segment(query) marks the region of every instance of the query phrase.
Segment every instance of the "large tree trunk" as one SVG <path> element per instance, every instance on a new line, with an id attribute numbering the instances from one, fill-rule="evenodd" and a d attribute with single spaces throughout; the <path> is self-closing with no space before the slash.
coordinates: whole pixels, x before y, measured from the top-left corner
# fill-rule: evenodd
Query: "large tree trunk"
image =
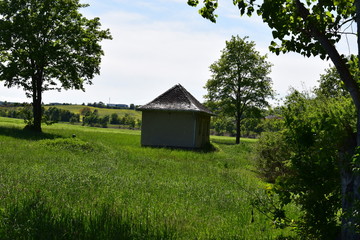
<path id="1" fill-rule="evenodd" d="M 236 119 L 236 144 L 240 144 L 241 129 L 240 120 L 240 116 L 237 116 Z"/>
<path id="2" fill-rule="evenodd" d="M 39 99 L 37 98 L 36 100 L 33 96 L 33 104 L 32 102 L 33 108 L 33 114 L 34 120 L 32 128 L 35 131 L 40 132 L 42 131 L 41 126 L 42 113 L 41 102 L 41 98 Z"/>
<path id="3" fill-rule="evenodd" d="M 238 83 L 236 91 L 236 112 L 235 116 L 236 124 L 236 144 L 240 144 L 241 128 L 241 118 L 243 111 L 241 108 L 241 94 L 242 94 L 241 90 L 241 86 L 240 84 L 241 80 L 241 76 L 239 73 L 237 81 Z"/>
<path id="4" fill-rule="evenodd" d="M 33 82 L 33 104 L 32 102 L 33 108 L 33 119 L 34 117 L 33 126 L 30 127 L 35 131 L 40 132 L 42 131 L 41 127 L 42 115 L 42 74 L 40 73 L 34 76 L 32 80 Z"/>

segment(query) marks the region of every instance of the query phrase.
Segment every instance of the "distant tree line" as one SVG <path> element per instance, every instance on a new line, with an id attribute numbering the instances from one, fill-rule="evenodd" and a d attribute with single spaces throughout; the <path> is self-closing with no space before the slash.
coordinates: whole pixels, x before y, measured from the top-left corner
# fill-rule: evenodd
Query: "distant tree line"
<path id="1" fill-rule="evenodd" d="M 135 117 L 127 113 L 121 118 L 115 113 L 114 112 L 111 116 L 110 120 L 110 124 L 116 124 L 128 126 L 131 128 L 140 128 L 141 126 L 142 121 L 139 119 L 135 119 Z"/>
<path id="2" fill-rule="evenodd" d="M 25 118 L 23 117 L 24 115 L 21 109 L 22 108 L 16 107 L 5 107 L 7 108 L 3 108 L 1 109 L 0 107 L 0 116 L 2 117 L 19 118 Z"/>
<path id="3" fill-rule="evenodd" d="M 88 106 L 100 108 L 105 108 L 108 106 L 106 104 L 101 101 L 98 102 L 90 103 L 87 104 L 87 106 Z"/>
<path id="4" fill-rule="evenodd" d="M 84 117 L 83 118 L 83 126 L 87 125 L 93 127 L 107 127 L 108 121 L 109 123 L 109 116 L 107 115 L 103 117 L 100 117 L 96 108 L 94 111 L 90 111 L 92 110 L 86 112 Z"/>
<path id="5" fill-rule="evenodd" d="M 118 127 L 134 129 L 142 127 L 141 126 L 141 120 L 136 120 L 135 117 L 127 113 L 122 117 L 119 117 L 118 113 L 114 113 L 110 116 L 111 115 L 100 116 L 97 109 L 96 109 L 92 111 L 89 107 L 84 107 L 80 112 L 82 116 L 83 114 L 83 126 L 85 125 L 93 127 L 108 127 L 109 123 L 113 125 L 121 125 Z"/>
<path id="6" fill-rule="evenodd" d="M 28 105 L 28 103 L 22 103 L 14 102 L 0 101 L 0 106 L 7 107 L 19 107 Z"/>
<path id="7" fill-rule="evenodd" d="M 111 115 L 100 116 L 97 109 L 92 111 L 90 107 L 85 107 L 80 110 L 80 114 L 76 114 L 69 111 L 52 106 L 47 109 L 42 108 L 43 112 L 43 122 L 49 124 L 60 122 L 79 123 L 82 115 L 82 125 L 85 126 L 85 125 L 93 127 L 108 127 L 108 124 L 117 125 L 121 128 L 137 129 L 141 127 L 141 119 L 137 119 L 133 116 L 127 113 L 121 117 L 116 113 L 114 113 Z M 6 117 L 24 119 L 26 123 L 29 123 L 33 117 L 32 112 L 32 105 L 24 103 L 25 104 L 17 105 L 19 107 L 8 107 L 0 108 L 0 117 Z"/>
<path id="8" fill-rule="evenodd" d="M 241 137 L 254 138 L 258 138 L 262 132 L 271 132 L 280 130 L 280 125 L 282 118 L 277 108 L 273 109 L 273 108 L 260 110 L 258 116 L 250 116 L 244 115 L 242 120 L 241 129 Z M 228 136 L 235 137 L 236 133 L 236 125 L 234 119 L 231 117 L 219 115 L 212 118 L 210 126 L 210 131 L 211 135 Z"/>
<path id="9" fill-rule="evenodd" d="M 47 121 L 54 122 L 72 122 L 70 123 L 80 122 L 80 115 L 78 114 L 73 113 L 68 110 L 61 109 L 54 107 L 50 107 L 50 108 L 44 111 L 44 117 L 45 117 Z"/>
<path id="10" fill-rule="evenodd" d="M 78 114 L 73 113 L 68 110 L 60 109 L 55 107 L 51 107 L 47 109 L 46 110 L 43 106 L 42 110 L 43 112 L 43 122 L 47 123 L 66 122 L 74 123 L 76 122 L 80 122 L 80 115 Z M 32 114 L 32 106 L 29 104 L 21 104 L 21 107 L 8 107 L 1 109 L 0 110 L 0 116 L 2 117 L 6 117 L 24 119 L 27 123 L 33 117 Z"/>
<path id="11" fill-rule="evenodd" d="M 104 102 L 100 101 L 99 102 L 89 103 L 86 105 L 88 106 L 100 108 L 118 109 L 129 109 L 136 110 L 136 106 L 134 104 L 130 104 L 130 106 L 129 106 L 125 104 L 105 104 Z M 83 105 L 85 105 L 84 102 Z"/>

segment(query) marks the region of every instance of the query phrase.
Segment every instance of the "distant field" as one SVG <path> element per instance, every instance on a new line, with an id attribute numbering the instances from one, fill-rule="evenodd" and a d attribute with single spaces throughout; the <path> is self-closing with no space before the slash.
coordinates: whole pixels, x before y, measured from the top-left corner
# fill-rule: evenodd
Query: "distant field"
<path id="1" fill-rule="evenodd" d="M 273 229 L 271 221 L 254 209 L 251 204 L 254 199 L 264 197 L 264 184 L 256 175 L 251 156 L 255 142 L 244 138 L 241 145 L 233 145 L 234 138 L 212 137 L 212 141 L 218 151 L 208 152 L 140 147 L 140 131 L 83 127 L 67 124 L 57 124 L 44 127 L 44 133 L 38 134 L 23 131 L 24 124 L 21 119 L 0 118 L 0 239 L 147 239 L 180 239 L 184 240 L 233 239 L 245 240 L 256 239 L 274 239 L 288 235 L 288 230 Z"/>
<path id="2" fill-rule="evenodd" d="M 141 119 L 141 113 L 142 112 L 128 109 L 114 109 L 100 108 L 90 107 L 90 105 L 89 108 L 93 110 L 97 109 L 100 116 L 110 115 L 114 113 L 118 114 L 120 118 L 121 117 L 122 117 L 126 114 L 128 114 L 135 117 L 135 119 Z M 46 105 L 45 108 L 47 109 L 50 107 L 55 107 L 61 109 L 68 110 L 71 112 L 78 114 L 80 114 L 80 113 L 83 108 L 88 107 L 88 106 L 80 105 L 53 105 L 55 106 Z"/>

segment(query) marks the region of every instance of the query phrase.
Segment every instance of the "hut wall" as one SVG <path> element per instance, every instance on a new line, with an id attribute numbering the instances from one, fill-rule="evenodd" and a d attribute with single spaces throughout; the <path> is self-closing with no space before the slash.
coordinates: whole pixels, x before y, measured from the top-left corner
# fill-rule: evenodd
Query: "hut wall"
<path id="1" fill-rule="evenodd" d="M 144 146 L 176 147 L 191 148 L 196 147 L 197 144 L 196 139 L 196 134 L 197 126 L 196 115 L 192 112 L 175 112 L 153 111 L 142 111 L 142 129 L 141 144 Z"/>
<path id="2" fill-rule="evenodd" d="M 195 147 L 197 148 L 201 148 L 207 145 L 210 141 L 210 115 L 198 114 L 196 118 L 196 136 Z"/>

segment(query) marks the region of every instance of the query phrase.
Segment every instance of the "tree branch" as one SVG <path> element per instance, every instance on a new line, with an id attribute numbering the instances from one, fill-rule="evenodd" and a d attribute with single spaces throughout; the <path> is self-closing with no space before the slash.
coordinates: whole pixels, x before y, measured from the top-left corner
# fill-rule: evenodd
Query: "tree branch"
<path id="1" fill-rule="evenodd" d="M 310 36 L 317 40 L 328 54 L 338 71 L 346 87 L 350 93 L 355 105 L 357 109 L 360 109 L 360 93 L 359 88 L 355 80 L 351 74 L 346 63 L 335 47 L 325 34 L 320 31 L 315 24 L 309 23 L 309 19 L 310 13 L 299 0 L 295 0 L 296 5 L 297 9 L 297 12 L 301 18 L 303 18 L 306 23 L 308 23 L 308 31 L 306 31 Z"/>

